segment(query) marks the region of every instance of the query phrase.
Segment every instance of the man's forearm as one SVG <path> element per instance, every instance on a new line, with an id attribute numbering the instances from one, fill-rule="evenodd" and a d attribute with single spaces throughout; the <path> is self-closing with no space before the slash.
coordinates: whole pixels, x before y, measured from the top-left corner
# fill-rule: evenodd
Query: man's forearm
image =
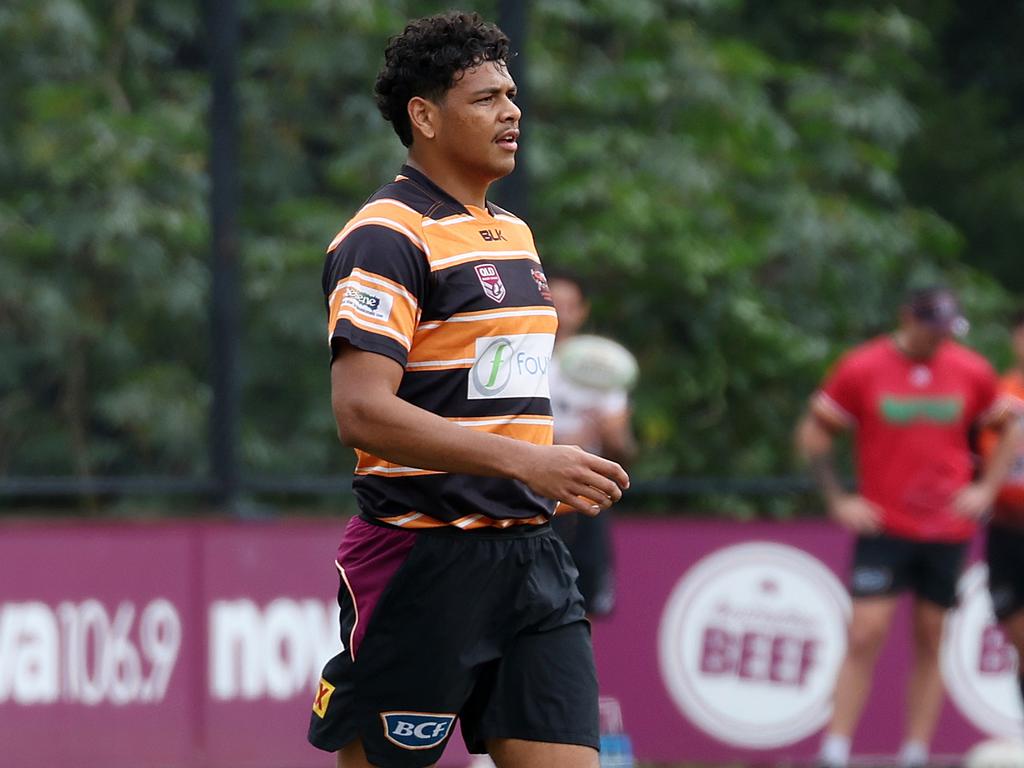
<path id="1" fill-rule="evenodd" d="M 807 461 L 809 469 L 816 483 L 827 501 L 831 502 L 843 495 L 845 491 L 836 471 L 831 453 L 820 453 L 808 457 Z"/>
<path id="2" fill-rule="evenodd" d="M 380 393 L 349 403 L 346 408 L 335 408 L 335 416 L 348 445 L 400 465 L 429 470 L 491 476 L 520 478 L 526 455 L 534 446 L 530 443 L 461 426 L 392 395 Z"/>
<path id="3" fill-rule="evenodd" d="M 1024 420 L 1020 417 L 1012 417 L 1003 428 L 997 445 L 983 471 L 979 482 L 994 492 L 1002 485 L 1024 440 Z"/>

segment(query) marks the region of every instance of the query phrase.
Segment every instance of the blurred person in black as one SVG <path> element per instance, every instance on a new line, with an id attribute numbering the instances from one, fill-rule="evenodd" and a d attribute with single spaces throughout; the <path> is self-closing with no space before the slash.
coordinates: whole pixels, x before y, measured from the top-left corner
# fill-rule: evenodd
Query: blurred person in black
<path id="1" fill-rule="evenodd" d="M 556 443 L 575 445 L 626 466 L 635 456 L 637 447 L 631 424 L 631 411 L 628 393 L 624 387 L 597 389 L 577 383 L 561 369 L 558 352 L 561 345 L 578 335 L 589 318 L 590 306 L 580 277 L 566 273 L 555 273 L 547 280 L 559 322 L 550 374 L 551 399 Z M 615 599 L 614 554 L 611 534 L 612 516 L 607 512 L 599 516 L 559 515 L 553 522 L 555 529 L 567 544 L 579 571 L 578 584 L 586 602 L 588 614 L 594 617 L 606 616 L 614 609 Z"/>
<path id="2" fill-rule="evenodd" d="M 986 558 L 988 565 L 988 583 L 996 617 L 1018 655 L 1018 659 L 1024 659 L 1024 445 L 1020 445 L 1006 479 L 996 499 L 986 538 Z M 1011 318 L 1011 341 L 1013 365 L 1002 377 L 1000 383 L 1001 391 L 1018 418 L 1024 418 L 1024 310 L 1020 310 Z M 982 451 L 987 461 L 993 456 L 997 448 L 999 435 L 991 430 L 982 434 Z M 1024 664 L 1018 664 L 1019 686 L 1024 700 Z"/>

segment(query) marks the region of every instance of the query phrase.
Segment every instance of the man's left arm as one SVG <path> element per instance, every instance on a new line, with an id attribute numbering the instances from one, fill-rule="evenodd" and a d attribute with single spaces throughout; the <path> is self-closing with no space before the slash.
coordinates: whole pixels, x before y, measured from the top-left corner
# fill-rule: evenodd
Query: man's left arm
<path id="1" fill-rule="evenodd" d="M 598 429 L 601 446 L 600 455 L 624 465 L 629 463 L 635 456 L 637 451 L 637 446 L 631 423 L 631 410 L 627 404 L 623 406 L 602 414 L 598 421 Z"/>
<path id="2" fill-rule="evenodd" d="M 999 431 L 999 437 L 994 449 L 985 463 L 980 478 L 963 489 L 954 500 L 954 507 L 959 514 L 972 519 L 979 519 L 989 510 L 1009 472 L 1021 445 L 1024 444 L 1024 417 L 1014 409 L 1006 407 L 983 422 L 981 426 Z"/>

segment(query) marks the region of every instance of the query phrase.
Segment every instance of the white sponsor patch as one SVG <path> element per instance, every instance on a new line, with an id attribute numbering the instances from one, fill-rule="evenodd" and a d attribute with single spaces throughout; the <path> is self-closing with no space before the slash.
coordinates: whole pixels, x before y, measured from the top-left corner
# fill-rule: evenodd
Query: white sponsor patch
<path id="1" fill-rule="evenodd" d="M 383 291 L 352 281 L 345 289 L 345 293 L 341 302 L 341 307 L 351 307 L 361 314 L 376 320 L 387 321 L 390 317 L 394 299 L 391 295 Z"/>
<path id="2" fill-rule="evenodd" d="M 522 334 L 503 336 L 477 338 L 475 345 L 475 361 L 468 375 L 468 399 L 480 399 L 536 397 L 549 398 L 548 371 L 553 349 L 554 334 Z"/>

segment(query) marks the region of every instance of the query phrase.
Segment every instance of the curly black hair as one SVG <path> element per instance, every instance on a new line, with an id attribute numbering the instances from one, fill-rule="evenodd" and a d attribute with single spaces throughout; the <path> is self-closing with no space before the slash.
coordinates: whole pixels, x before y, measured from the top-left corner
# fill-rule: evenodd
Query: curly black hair
<path id="1" fill-rule="evenodd" d="M 385 119 L 391 122 L 403 145 L 410 147 L 414 139 L 407 109 L 409 100 L 417 96 L 437 101 L 453 86 L 458 73 L 485 61 L 508 61 L 510 40 L 497 26 L 485 21 L 476 13 L 450 11 L 410 22 L 401 34 L 389 39 L 385 52 L 385 62 L 377 77 L 374 90 L 378 107 Z"/>

